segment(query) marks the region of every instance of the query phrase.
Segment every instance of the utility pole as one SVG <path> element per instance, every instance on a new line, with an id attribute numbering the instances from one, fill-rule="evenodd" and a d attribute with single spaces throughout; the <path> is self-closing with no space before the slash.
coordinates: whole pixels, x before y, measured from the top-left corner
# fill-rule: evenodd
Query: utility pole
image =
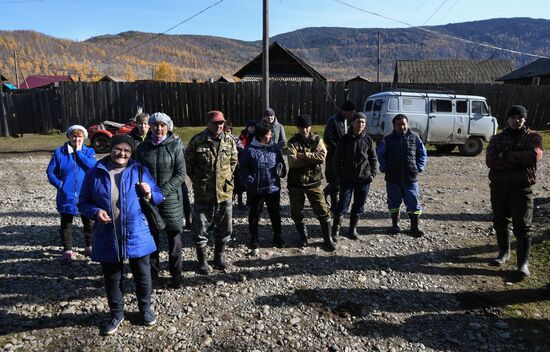
<path id="1" fill-rule="evenodd" d="M 262 57 L 263 77 L 263 92 L 264 104 L 266 109 L 270 107 L 269 94 L 269 87 L 270 83 L 269 78 L 269 0 L 263 0 L 263 53 Z"/>
<path id="2" fill-rule="evenodd" d="M 380 67 L 381 63 L 380 52 L 380 31 L 378 31 L 378 36 L 377 45 L 378 51 L 377 49 L 378 54 L 377 63 L 377 82 L 380 82 Z"/>
<path id="3" fill-rule="evenodd" d="M 19 86 L 18 72 L 17 57 L 16 50 L 14 50 L 13 55 L 14 55 L 15 73 L 15 78 L 16 86 L 19 90 L 20 87 Z"/>

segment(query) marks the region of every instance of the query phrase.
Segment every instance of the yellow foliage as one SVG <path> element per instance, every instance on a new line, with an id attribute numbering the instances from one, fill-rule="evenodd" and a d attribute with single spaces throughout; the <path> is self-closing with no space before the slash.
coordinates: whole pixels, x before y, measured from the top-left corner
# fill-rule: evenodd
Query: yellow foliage
<path id="1" fill-rule="evenodd" d="M 162 61 L 159 65 L 158 67 L 154 72 L 153 79 L 159 81 L 173 82 L 176 81 L 176 74 L 174 69 L 172 65 L 167 62 Z"/>
<path id="2" fill-rule="evenodd" d="M 132 82 L 135 81 L 137 77 L 136 74 L 130 65 L 126 65 L 126 67 L 124 73 L 124 77 L 128 82 Z"/>

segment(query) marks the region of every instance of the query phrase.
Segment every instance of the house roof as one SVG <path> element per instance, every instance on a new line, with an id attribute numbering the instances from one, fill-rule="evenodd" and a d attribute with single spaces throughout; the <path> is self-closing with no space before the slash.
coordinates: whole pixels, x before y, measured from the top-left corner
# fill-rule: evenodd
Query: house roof
<path id="1" fill-rule="evenodd" d="M 499 81 L 503 81 L 542 76 L 546 76 L 550 75 L 550 59 L 541 58 L 533 62 L 514 71 L 507 74 L 497 79 Z"/>
<path id="2" fill-rule="evenodd" d="M 455 60 L 397 60 L 394 75 L 394 83 L 494 83 L 496 79 L 516 69 L 511 59 L 504 59 L 475 60 L 465 59 L 457 59 Z"/>
<path id="3" fill-rule="evenodd" d="M 116 77 L 108 75 L 105 75 L 105 76 L 98 80 L 99 81 L 117 82 L 128 82 L 128 80 L 121 78 Z"/>
<path id="4" fill-rule="evenodd" d="M 347 82 L 355 81 L 359 81 L 370 82 L 370 80 L 366 78 L 359 75 L 355 77 L 346 81 Z"/>
<path id="5" fill-rule="evenodd" d="M 69 81 L 73 82 L 73 79 L 68 76 L 60 75 L 56 76 L 40 75 L 35 75 L 33 76 L 28 76 L 24 82 L 19 85 L 19 89 L 29 89 L 47 86 L 58 82 Z"/>
<path id="6" fill-rule="evenodd" d="M 224 75 L 221 76 L 215 81 L 220 82 L 234 82 L 234 80 L 232 78 L 224 76 Z"/>
<path id="7" fill-rule="evenodd" d="M 326 81 L 326 78 L 304 61 L 288 50 L 279 45 L 276 41 L 269 48 L 269 70 L 270 77 L 305 77 Z M 240 78 L 251 76 L 261 77 L 263 72 L 262 67 L 262 60 L 263 54 L 261 53 L 251 61 L 233 75 Z"/>
<path id="8" fill-rule="evenodd" d="M 2 74 L 0 72 L 0 81 L 8 81 L 8 78 Z"/>

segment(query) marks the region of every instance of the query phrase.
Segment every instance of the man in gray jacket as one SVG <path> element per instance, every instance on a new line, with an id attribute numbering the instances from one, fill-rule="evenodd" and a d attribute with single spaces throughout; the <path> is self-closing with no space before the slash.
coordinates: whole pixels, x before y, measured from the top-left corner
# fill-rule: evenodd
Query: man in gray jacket
<path id="1" fill-rule="evenodd" d="M 276 117 L 275 112 L 272 108 L 269 108 L 264 111 L 263 118 L 263 122 L 272 127 L 272 140 L 274 144 L 278 146 L 282 151 L 286 145 L 286 136 L 284 128 L 282 124 L 278 122 Z"/>

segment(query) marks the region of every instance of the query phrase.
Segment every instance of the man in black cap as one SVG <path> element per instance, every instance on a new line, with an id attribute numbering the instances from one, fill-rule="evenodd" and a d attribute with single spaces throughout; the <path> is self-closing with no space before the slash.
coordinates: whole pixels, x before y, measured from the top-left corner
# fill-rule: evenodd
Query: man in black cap
<path id="1" fill-rule="evenodd" d="M 492 211 L 493 209 L 493 226 L 496 233 L 499 250 L 499 255 L 490 263 L 497 266 L 504 265 L 510 258 L 509 223 L 513 223 L 513 232 L 517 242 L 517 263 L 519 279 L 530 276 L 529 267 L 529 262 L 532 232 L 531 227 L 533 208 L 533 194 L 532 187 L 536 182 L 536 173 L 537 163 L 542 157 L 542 139 L 541 135 L 525 126 L 527 115 L 526 109 L 520 105 L 514 105 L 507 111 L 504 130 L 492 138 L 487 148 L 486 155 L 486 164 L 490 169 L 489 173 Z"/>
<path id="2" fill-rule="evenodd" d="M 322 139 L 319 135 L 311 131 L 312 120 L 309 115 L 304 114 L 296 117 L 296 125 L 299 131 L 288 141 L 287 150 L 289 169 L 287 182 L 290 200 L 291 216 L 300 235 L 300 246 L 303 247 L 307 246 L 307 232 L 303 221 L 304 215 L 303 211 L 306 195 L 309 200 L 312 209 L 319 220 L 324 241 L 324 248 L 328 251 L 335 251 L 335 246 L 329 232 L 329 228 L 330 214 L 321 187 L 323 177 L 322 170 L 322 165 L 325 160 L 327 151 Z"/>
<path id="3" fill-rule="evenodd" d="M 325 197 L 330 197 L 330 208 L 333 213 L 336 210 L 338 202 L 339 184 L 339 179 L 334 162 L 334 157 L 339 140 L 348 132 L 349 121 L 355 112 L 355 104 L 350 100 L 344 102 L 340 111 L 330 117 L 327 122 L 324 132 L 323 137 L 324 142 L 327 148 L 327 154 L 325 170 L 327 185 L 323 190 Z"/>

